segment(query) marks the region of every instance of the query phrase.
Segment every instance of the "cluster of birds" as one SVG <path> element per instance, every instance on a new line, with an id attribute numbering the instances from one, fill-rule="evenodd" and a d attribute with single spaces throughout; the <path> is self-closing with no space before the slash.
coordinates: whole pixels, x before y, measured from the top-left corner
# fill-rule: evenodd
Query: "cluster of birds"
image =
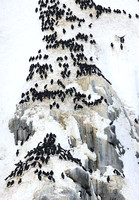
<path id="1" fill-rule="evenodd" d="M 71 23 L 70 27 L 70 31 L 74 31 L 76 22 L 78 27 L 81 27 L 83 22 L 84 24 L 86 19 L 77 17 L 70 8 L 69 8 L 64 4 L 61 5 L 58 0 L 39 0 L 38 3 L 39 7 L 35 9 L 35 13 L 39 13 L 39 18 L 41 22 L 41 28 L 42 32 L 47 31 L 47 30 L 52 31 L 52 34 L 44 35 L 42 41 L 46 43 L 46 51 L 49 49 L 60 49 L 69 51 L 69 55 L 58 56 L 56 59 L 57 66 L 61 69 L 61 78 L 57 79 L 51 79 L 49 84 L 46 80 L 43 91 L 39 91 L 38 86 L 39 88 L 38 82 L 26 92 L 21 94 L 21 99 L 20 104 L 37 101 L 38 100 L 42 102 L 45 99 L 52 100 L 49 106 L 51 110 L 54 107 L 58 109 L 60 108 L 59 100 L 63 103 L 67 97 L 72 98 L 73 105 L 75 110 L 83 109 L 84 105 L 88 107 L 92 106 L 96 106 L 102 103 L 103 101 L 107 104 L 107 100 L 103 96 L 91 102 L 91 94 L 87 95 L 78 91 L 73 87 L 67 89 L 63 82 L 63 80 L 71 77 L 72 73 L 70 69 L 70 65 L 68 61 L 72 61 L 73 66 L 76 67 L 74 72 L 76 72 L 76 79 L 85 76 L 90 76 L 93 74 L 100 76 L 104 79 L 110 84 L 112 84 L 104 76 L 101 71 L 93 62 L 93 57 L 88 58 L 84 52 L 84 47 L 83 43 L 89 42 L 91 46 L 92 45 L 96 45 L 96 40 L 94 39 L 92 34 L 87 34 L 79 32 L 73 37 L 69 39 L 65 40 L 59 38 L 56 28 L 59 24 L 59 21 L 64 17 L 66 21 Z M 55 145 L 56 138 L 55 134 L 49 133 L 51 134 L 47 134 L 43 141 L 38 144 L 36 148 L 34 148 L 28 152 L 26 156 L 24 161 L 20 161 L 15 165 L 16 167 L 7 178 L 4 179 L 7 181 L 7 187 L 11 187 L 15 183 L 16 179 L 18 184 L 22 184 L 22 176 L 29 170 L 33 168 L 35 173 L 40 181 L 45 177 L 49 179 L 50 181 L 55 182 L 53 170 L 47 171 L 43 170 L 43 167 L 47 165 L 52 155 L 53 156 L 58 156 L 59 159 L 64 160 L 68 160 L 74 162 L 82 167 L 86 171 L 79 158 L 75 158 L 71 155 L 70 151 L 62 148 L 60 144 Z M 29 58 L 30 65 L 29 74 L 26 79 L 26 81 L 32 80 L 35 74 L 38 74 L 41 80 L 45 80 L 48 78 L 49 74 L 54 72 L 54 67 L 46 62 L 50 55 L 43 54 L 40 48 L 37 55 Z M 100 5 L 96 5 L 93 0 L 88 0 L 84 1 L 80 0 L 75 0 L 75 3 L 79 5 L 81 10 L 84 10 L 94 8 L 96 12 L 95 16 L 98 18 L 104 13 L 111 13 L 113 12 L 118 14 L 122 13 L 126 15 L 126 11 L 124 10 L 115 9 L 112 11 L 110 7 L 106 8 Z M 121 51 L 123 49 L 123 44 L 125 41 L 125 35 L 119 38 Z M 53 90 L 48 89 L 48 85 L 55 85 L 59 86 L 59 89 Z M 113 172 L 117 175 L 122 175 L 116 168 Z M 68 32 L 64 27 L 62 30 L 63 36 Z M 63 172 L 61 173 L 61 177 L 63 180 L 65 176 Z M 91 22 L 87 27 L 92 28 L 93 24 Z M 91 12 L 88 17 L 93 18 L 93 14 Z M 109 175 L 107 178 L 107 182 L 111 181 Z M 139 18 L 139 14 L 135 14 L 135 18 Z M 112 43 L 109 45 L 114 49 L 114 44 Z M 128 18 L 132 18 L 131 14 L 128 14 Z M 19 156 L 19 150 L 17 150 L 16 155 Z M 39 61 L 44 61 L 44 64 L 40 64 Z M 90 174 L 92 172 L 90 168 L 89 170 Z M 135 121 L 137 124 L 138 122 L 136 119 Z"/>
<path id="2" fill-rule="evenodd" d="M 66 85 L 64 85 L 63 80 L 70 78 L 72 74 L 72 70 L 70 69 L 70 65 L 68 61 L 72 62 L 75 69 L 77 79 L 83 76 L 90 76 L 94 74 L 103 78 L 110 84 L 112 84 L 105 78 L 100 69 L 97 68 L 95 64 L 89 64 L 86 62 L 93 62 L 93 57 L 87 58 L 84 52 L 84 47 L 83 42 L 87 43 L 88 42 L 92 45 L 97 44 L 92 34 L 87 34 L 79 32 L 73 37 L 69 39 L 65 40 L 59 38 L 56 28 L 59 24 L 59 21 L 64 18 L 67 21 L 71 23 L 71 31 L 73 30 L 76 22 L 78 23 L 78 27 L 81 27 L 82 23 L 85 23 L 85 19 L 77 17 L 70 8 L 67 7 L 66 4 L 62 4 L 58 1 L 54 0 L 39 0 L 38 3 L 39 6 L 35 9 L 35 13 L 39 13 L 39 18 L 41 21 L 41 28 L 43 32 L 47 30 L 51 31 L 53 33 L 48 35 L 44 35 L 43 40 L 46 44 L 46 50 L 53 48 L 57 49 L 60 48 L 65 49 L 70 51 L 70 57 L 66 55 L 62 56 L 63 57 L 57 56 L 56 61 L 58 66 L 61 70 L 61 78 L 56 80 L 51 78 L 50 82 L 46 81 L 50 73 L 54 73 L 54 67 L 46 62 L 50 55 L 42 54 L 41 49 L 38 50 L 37 56 L 31 56 L 28 61 L 33 63 L 30 65 L 29 74 L 26 79 L 26 81 L 33 79 L 34 75 L 37 74 L 41 80 L 45 80 L 44 90 L 39 91 L 39 84 L 37 83 L 26 92 L 21 94 L 21 100 L 19 103 L 21 104 L 29 102 L 33 102 L 37 100 L 43 101 L 44 99 L 53 100 L 49 105 L 51 110 L 54 106 L 58 109 L 61 107 L 59 102 L 64 102 L 66 97 L 71 97 L 74 105 L 73 106 L 74 110 L 83 109 L 83 105 L 90 107 L 99 105 L 103 100 L 107 105 L 107 100 L 101 96 L 100 98 L 90 102 L 91 97 L 91 93 L 87 98 L 87 94 L 82 94 L 73 87 L 73 88 L 66 89 Z M 106 8 L 100 5 L 96 5 L 93 0 L 87 0 L 85 1 L 77 0 L 74 2 L 80 6 L 81 10 L 94 8 L 96 12 L 97 19 L 102 13 L 111 13 L 112 11 L 110 7 Z M 123 49 L 124 37 L 126 36 L 121 36 L 123 37 L 119 37 L 121 50 Z M 53 85 L 54 87 L 58 85 L 60 89 L 54 90 L 48 88 Z M 117 13 L 121 13 L 120 9 L 114 9 L 113 12 Z M 65 28 L 62 29 L 63 35 L 67 33 L 67 31 Z M 92 22 L 88 25 L 90 29 L 92 26 Z M 92 19 L 93 15 L 94 14 L 90 13 L 89 15 Z M 44 64 L 40 64 L 39 61 L 44 61 Z M 111 47 L 113 48 L 115 44 L 111 43 Z M 126 14 L 126 11 L 123 10 L 123 13 Z M 136 15 L 137 19 L 138 17 L 137 13 Z"/>
<path id="3" fill-rule="evenodd" d="M 31 149 L 33 150 L 28 151 L 24 158 L 26 160 L 22 161 L 20 160 L 19 162 L 15 164 L 16 168 L 10 173 L 10 175 L 5 178 L 5 181 L 7 181 L 7 186 L 8 188 L 14 185 L 14 184 L 17 179 L 17 183 L 20 184 L 22 183 L 22 176 L 28 171 L 33 168 L 34 171 L 33 171 L 35 175 L 37 175 L 39 181 L 40 181 L 45 178 L 46 178 L 51 181 L 54 182 L 56 181 L 54 177 L 54 172 L 53 170 L 47 171 L 44 170 L 44 166 L 46 170 L 46 165 L 47 165 L 52 155 L 53 156 L 58 156 L 59 159 L 62 160 L 74 162 L 80 166 L 81 166 L 83 170 L 88 171 L 92 174 L 92 169 L 88 169 L 88 170 L 83 166 L 80 159 L 76 158 L 73 157 L 70 151 L 71 150 L 65 150 L 65 149 L 61 147 L 60 143 L 56 144 L 55 145 L 56 139 L 56 135 L 51 133 L 49 134 L 47 133 L 45 139 L 44 137 L 43 142 L 39 142 L 36 148 Z M 122 173 L 118 171 L 120 170 L 115 169 L 114 168 L 113 173 L 124 178 L 126 176 Z M 62 171 L 61 176 L 63 180 L 65 177 L 64 173 Z M 108 184 L 110 182 L 110 178 L 108 175 L 107 180 Z M 17 150 L 16 155 L 17 157 L 19 154 L 19 150 Z"/>
<path id="4" fill-rule="evenodd" d="M 40 78 L 40 79 L 44 79 L 45 78 L 46 79 L 48 75 L 48 73 L 51 73 L 49 72 L 53 73 L 53 69 L 51 64 L 48 65 L 47 63 L 41 65 L 38 61 L 36 64 L 33 64 L 35 63 L 31 64 L 29 71 L 29 75 L 27 76 L 26 81 L 28 81 L 32 79 L 34 75 L 36 73 L 37 74 L 39 74 Z M 35 73 L 34 72 L 35 70 Z"/>
<path id="5" fill-rule="evenodd" d="M 113 172 L 115 174 L 118 176 L 121 176 L 123 179 L 125 177 L 124 173 L 119 171 L 120 170 L 114 169 Z M 110 176 L 106 176 L 108 177 L 106 179 L 109 184 L 110 181 Z"/>
<path id="6" fill-rule="evenodd" d="M 101 98 L 96 99 L 93 101 L 91 101 L 91 94 L 87 95 L 78 91 L 77 91 L 75 87 L 73 87 L 66 89 L 65 86 L 62 81 L 58 79 L 56 83 L 58 85 L 62 88 L 61 89 L 55 90 L 48 90 L 46 87 L 47 85 L 44 86 L 45 88 L 44 91 L 37 91 L 38 84 L 36 83 L 34 88 L 30 88 L 30 90 L 25 93 L 22 93 L 21 96 L 22 100 L 19 103 L 21 104 L 25 102 L 34 101 L 38 100 L 42 102 L 45 99 L 50 100 L 51 98 L 52 102 L 50 105 L 49 104 L 51 110 L 54 106 L 55 107 L 58 109 L 60 108 L 60 104 L 58 102 L 60 101 L 62 104 L 65 100 L 65 98 L 72 98 L 72 101 L 74 106 L 74 110 L 78 110 L 83 108 L 83 104 L 84 105 L 88 107 L 92 106 L 96 106 L 102 103 L 104 101 L 108 106 L 107 99 L 102 96 L 99 97 Z M 53 82 L 53 79 L 50 81 Z"/>
<path id="7" fill-rule="evenodd" d="M 31 80 L 36 73 L 41 80 L 45 80 L 44 91 L 39 91 L 38 89 L 39 85 L 36 82 L 35 86 L 25 93 L 22 93 L 21 98 L 20 104 L 27 102 L 38 100 L 42 101 L 46 98 L 55 100 L 49 105 L 51 110 L 55 106 L 58 110 L 60 107 L 59 103 L 55 102 L 56 96 L 61 99 L 62 103 L 67 95 L 65 89 L 66 87 L 63 83 L 62 79 L 69 79 L 72 75 L 73 70 L 69 67 L 71 66 L 71 60 L 74 67 L 75 67 L 74 74 L 76 74 L 76 80 L 84 76 L 90 76 L 93 74 L 100 76 L 104 79 L 111 85 L 110 81 L 105 78 L 100 69 L 99 70 L 93 62 L 93 57 L 88 58 L 84 52 L 84 42 L 86 43 L 88 42 L 92 45 L 96 45 L 96 42 L 92 34 L 87 34 L 79 32 L 73 37 L 66 40 L 59 38 L 56 28 L 59 24 L 59 21 L 64 18 L 67 21 L 71 23 L 71 31 L 74 29 L 75 23 L 78 23 L 78 27 L 81 27 L 82 23 L 85 23 L 85 19 L 77 17 L 73 12 L 66 4 L 62 4 L 58 1 L 54 0 L 39 0 L 38 3 L 39 6 L 35 9 L 35 13 L 39 13 L 39 18 L 41 21 L 41 28 L 43 32 L 47 30 L 51 31 L 53 33 L 48 35 L 44 35 L 43 40 L 46 44 L 46 51 L 53 48 L 56 49 L 60 48 L 64 50 L 68 50 L 70 53 L 70 59 L 66 54 L 62 57 L 58 56 L 56 59 L 57 65 L 59 67 L 60 73 L 61 78 L 55 80 L 51 79 L 50 82 L 47 81 L 49 74 L 54 72 L 54 67 L 46 62 L 50 55 L 44 54 L 41 53 L 41 48 L 38 52 L 37 56 L 31 56 L 28 61 L 33 63 L 30 64 L 29 74 L 26 79 L 26 81 Z M 106 8 L 100 5 L 96 5 L 93 0 L 85 0 L 87 1 L 76 0 L 75 2 L 82 10 L 94 8 L 96 12 L 97 19 L 102 13 L 111 13 L 112 11 L 110 7 Z M 82 103 L 88 106 L 93 106 L 98 105 L 100 101 L 99 99 L 94 102 L 88 102 L 85 98 L 82 99 Z M 52 90 L 48 89 L 50 84 L 56 86 L 56 83 L 62 89 L 56 90 Z M 121 50 L 123 50 L 124 36 L 119 37 L 120 45 Z M 83 105 L 74 104 L 74 110 L 82 109 Z M 122 13 L 122 11 L 118 9 L 114 9 L 113 12 L 116 13 Z M 67 33 L 67 31 L 64 27 L 62 30 L 63 35 Z M 74 91 L 73 97 L 74 98 L 79 91 Z M 91 13 L 88 15 L 92 18 L 94 14 Z M 114 43 L 110 43 L 111 47 L 114 48 Z M 39 61 L 44 61 L 44 64 L 40 64 Z M 88 25 L 91 29 L 92 23 Z M 126 11 L 123 10 L 123 13 L 126 14 Z M 137 19 L 138 17 L 137 13 L 136 15 Z M 104 102 L 107 102 L 106 98 Z"/>
<path id="8" fill-rule="evenodd" d="M 132 16 L 129 12 L 128 15 L 127 12 L 125 10 L 115 9 L 112 10 L 110 7 L 107 8 L 100 5 L 98 5 L 92 0 L 88 0 L 84 1 L 80 0 L 76 0 L 75 3 L 78 4 L 79 4 L 81 10 L 85 10 L 89 8 L 89 9 L 94 8 L 96 12 L 95 16 L 97 17 L 95 18 L 99 18 L 103 13 L 105 13 L 109 14 L 113 12 L 114 13 L 118 14 L 122 14 L 126 15 L 126 13 L 131 20 Z M 120 42 L 120 49 L 123 50 L 123 45 L 122 43 L 125 43 L 123 42 L 121 42 L 121 37 L 122 38 L 121 36 L 120 40 L 121 43 Z M 139 14 L 135 14 L 135 18 L 139 19 Z M 91 13 L 89 15 L 92 19 L 93 15 L 92 13 Z M 114 45 L 114 44 L 112 43 L 110 44 L 113 49 Z M 91 29 L 92 23 L 89 26 Z"/>
<path id="9" fill-rule="evenodd" d="M 59 143 L 56 145 L 55 143 L 56 139 L 56 135 L 51 133 L 49 134 L 47 133 L 45 139 L 44 137 L 43 142 L 39 142 L 36 148 L 31 149 L 33 150 L 28 151 L 25 157 L 23 158 L 26 160 L 22 161 L 20 160 L 19 162 L 15 164 L 16 168 L 10 173 L 10 175 L 5 178 L 5 181 L 7 181 L 7 187 L 10 187 L 16 182 L 14 181 L 18 179 L 17 183 L 20 184 L 22 183 L 22 176 L 29 170 L 33 168 L 34 170 L 34 174 L 37 175 L 38 179 L 41 181 L 43 177 L 45 177 L 49 179 L 50 181 L 55 182 L 55 180 L 53 176 L 54 175 L 54 171 L 53 170 L 47 171 L 43 170 L 43 167 L 46 167 L 52 155 L 53 156 L 58 156 L 59 159 L 62 160 L 74 162 L 79 165 L 85 170 L 86 170 L 82 164 L 80 159 L 76 158 L 74 158 L 70 152 L 70 150 L 67 150 L 63 149 Z M 61 178 L 63 178 L 63 180 L 65 176 L 63 172 L 61 174 Z M 18 152 L 17 157 L 19 153 L 20 152 Z M 93 172 L 91 171 L 89 170 L 89 172 Z"/>
<path id="10" fill-rule="evenodd" d="M 90 9 L 94 8 L 96 11 L 96 18 L 100 18 L 98 17 L 100 16 L 104 13 L 107 13 L 108 14 L 113 12 L 117 14 L 122 14 L 122 13 L 126 15 L 128 13 L 124 10 L 116 9 L 113 10 L 109 7 L 107 8 L 100 5 L 96 5 L 96 3 L 92 0 L 88 0 L 84 1 L 80 0 L 75 0 L 75 3 L 78 4 L 79 4 L 81 10 L 85 10 L 89 8 Z M 129 12 L 128 16 L 131 20 L 132 16 Z M 136 13 L 135 16 L 138 20 L 139 16 L 138 13 L 137 15 Z M 93 16 L 91 13 L 90 15 L 91 19 Z"/>
<path id="11" fill-rule="evenodd" d="M 122 176 L 120 177 L 125 178 L 125 176 L 122 170 L 122 172 L 121 172 L 115 168 L 113 171 L 113 173 L 117 175 L 118 176 Z M 110 180 L 110 176 L 107 176 L 107 181 L 109 184 Z"/>
<path id="12" fill-rule="evenodd" d="M 124 178 L 125 177 L 124 173 L 119 171 L 120 170 L 114 169 L 113 172 L 115 174 L 118 176 L 120 176 Z"/>
<path id="13" fill-rule="evenodd" d="M 89 38 L 89 36 L 87 34 L 81 33 L 80 32 L 75 36 L 76 40 L 80 40 L 79 39 L 84 41 L 87 42 Z M 92 36 L 94 35 L 90 34 L 90 38 L 94 37 Z"/>
<path id="14" fill-rule="evenodd" d="M 123 50 L 123 45 L 125 41 L 125 35 L 120 37 L 118 36 L 120 43 L 120 49 Z M 113 48 L 114 48 L 114 44 L 112 43 L 109 45 Z"/>
<path id="15" fill-rule="evenodd" d="M 78 18 L 76 15 L 74 15 L 70 8 L 66 8 L 68 7 L 64 4 L 63 3 L 62 8 L 59 7 L 60 3 L 60 2 L 55 0 L 51 1 L 48 0 L 44 1 L 42 0 L 38 2 L 39 6 L 40 7 L 35 9 L 36 14 L 39 10 L 40 13 L 39 18 L 41 21 L 41 30 L 44 31 L 49 30 L 54 31 L 55 29 L 54 25 L 55 26 L 57 26 L 59 22 L 60 19 L 65 16 L 65 20 L 68 22 L 78 22 L 78 26 L 80 27 L 82 22 L 85 22 L 85 19 Z M 74 25 L 72 23 L 71 27 L 72 31 L 74 29 Z M 66 32 L 63 28 L 63 33 L 65 34 Z M 55 18 L 53 17 L 54 15 L 55 17 Z"/>

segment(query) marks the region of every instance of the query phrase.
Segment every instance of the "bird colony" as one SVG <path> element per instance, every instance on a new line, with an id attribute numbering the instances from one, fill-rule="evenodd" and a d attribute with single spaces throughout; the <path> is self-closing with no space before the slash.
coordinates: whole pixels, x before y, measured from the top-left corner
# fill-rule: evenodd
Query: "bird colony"
<path id="1" fill-rule="evenodd" d="M 124 10 L 107 8 L 97 4 L 92 0 L 77 0 L 73 1 L 55 0 L 39 0 L 38 5 L 34 10 L 39 20 L 42 33 L 42 41 L 44 48 L 38 49 L 36 55 L 29 56 L 29 73 L 26 78 L 27 90 L 22 92 L 14 117 L 9 122 L 9 127 L 15 138 L 15 143 L 17 146 L 16 156 L 19 161 L 15 164 L 15 168 L 5 177 L 6 185 L 6 190 L 12 197 L 12 199 L 19 199 L 23 200 L 32 199 L 36 200 L 53 199 L 71 200 L 76 199 L 88 200 L 97 199 L 107 200 L 114 199 L 126 199 L 120 190 L 123 186 L 125 177 L 121 157 L 126 152 L 125 148 L 119 140 L 118 132 L 116 126 L 122 119 L 127 128 L 122 132 L 128 132 L 129 137 L 135 138 L 135 134 L 121 102 L 112 88 L 112 83 L 104 76 L 102 71 L 96 65 L 95 49 L 99 48 L 98 43 L 93 34 L 94 22 L 108 15 L 114 14 L 126 16 L 129 20 L 133 17 L 139 19 L 139 14 L 132 15 Z M 124 44 L 126 35 L 118 37 L 119 47 L 119 51 L 124 51 Z M 112 52 L 115 50 L 115 43 L 110 41 L 108 45 Z M 25 190 L 26 196 L 19 197 L 21 190 Z M 77 12 L 73 11 L 72 7 L 76 8 Z"/>

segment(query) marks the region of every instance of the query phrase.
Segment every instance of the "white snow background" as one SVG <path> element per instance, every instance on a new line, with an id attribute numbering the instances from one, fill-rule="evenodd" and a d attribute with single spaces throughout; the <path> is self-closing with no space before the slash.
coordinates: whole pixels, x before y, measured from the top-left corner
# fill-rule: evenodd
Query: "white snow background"
<path id="1" fill-rule="evenodd" d="M 37 5 L 37 0 L 26 0 L 22 1 L 18 0 L 0 0 L 0 95 L 0 172 L 0 200 L 1 200 L 1 196 L 4 185 L 4 179 L 7 174 L 7 169 L 10 173 L 10 169 L 5 167 L 11 165 L 11 170 L 13 169 L 13 165 L 16 161 L 15 153 L 17 148 L 14 143 L 13 135 L 8 128 L 8 122 L 15 112 L 16 106 L 20 99 L 21 94 L 24 89 L 26 84 L 25 80 L 28 74 L 29 66 L 28 60 L 30 56 L 35 54 L 42 46 L 42 39 L 43 35 L 40 28 L 40 23 L 38 19 L 38 15 L 35 14 L 35 8 Z M 111 82 L 113 87 L 126 107 L 131 118 L 132 119 L 139 116 L 139 19 L 135 19 L 135 13 L 139 14 L 139 2 L 136 0 L 95 0 L 95 4 L 100 4 L 106 7 L 110 6 L 113 9 L 124 9 L 127 13 L 131 13 L 132 17 L 130 20 L 126 15 L 118 15 L 113 13 L 109 15 L 103 14 L 98 20 L 94 20 L 93 25 L 93 35 L 99 45 L 99 49 L 96 51 L 95 60 L 96 66 L 100 68 L 107 79 Z M 131 149 L 130 154 L 126 153 L 123 158 L 125 174 L 127 178 L 127 185 L 123 190 L 127 200 L 139 200 L 139 173 L 137 161 L 133 154 L 137 148 L 136 141 L 127 136 L 125 130 L 124 130 L 122 135 L 117 135 L 121 142 L 124 142 L 126 148 Z M 125 42 L 123 51 L 120 50 L 120 43 L 117 39 L 117 36 L 122 36 L 125 35 Z M 113 50 L 111 49 L 110 44 L 112 41 L 115 45 Z M 70 0 L 68 4 L 72 6 L 72 0 Z M 123 128 L 119 126 L 120 134 Z M 76 13 L 73 6 L 72 10 Z"/>

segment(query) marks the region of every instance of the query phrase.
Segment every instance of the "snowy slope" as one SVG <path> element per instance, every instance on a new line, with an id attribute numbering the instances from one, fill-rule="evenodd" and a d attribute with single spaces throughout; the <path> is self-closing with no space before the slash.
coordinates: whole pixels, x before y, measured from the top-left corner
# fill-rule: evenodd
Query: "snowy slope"
<path id="1" fill-rule="evenodd" d="M 3 187 L 4 183 L 3 179 L 5 178 L 7 169 L 12 171 L 13 165 L 16 161 L 15 152 L 17 148 L 14 144 L 13 136 L 8 129 L 8 122 L 15 111 L 16 105 L 20 98 L 21 92 L 26 89 L 25 79 L 28 73 L 29 65 L 28 60 L 31 55 L 35 55 L 39 48 L 44 48 L 41 40 L 43 36 L 40 30 L 40 23 L 37 16 L 34 11 L 38 1 L 29 0 L 31 1 L 24 0 L 24 2 L 20 2 L 17 0 L 4 1 L 0 0 L 0 13 L 2 13 L 0 17 L 0 83 L 1 87 L 0 110 L 0 124 L 1 130 L 0 153 L 0 181 Z M 96 65 L 100 68 L 105 76 L 111 82 L 113 87 L 131 114 L 131 119 L 133 119 L 139 115 L 139 69 L 138 65 L 139 61 L 138 53 L 139 37 L 139 19 L 135 19 L 135 14 L 138 13 L 139 7 L 139 1 L 127 0 L 120 1 L 96 0 L 97 3 L 107 7 L 123 9 L 134 16 L 130 19 L 125 15 L 117 15 L 113 13 L 110 15 L 103 16 L 104 14 L 97 20 L 93 20 L 93 34 L 98 46 L 95 50 L 94 57 Z M 133 152 L 125 155 L 124 160 L 126 164 L 126 175 L 128 175 L 130 170 L 136 169 L 133 174 L 129 175 L 127 183 L 127 186 L 134 195 L 130 197 L 128 193 L 126 195 L 129 200 L 132 198 L 136 200 L 137 194 L 137 185 L 136 181 L 138 180 L 139 172 L 137 169 L 137 162 L 133 159 L 133 164 L 129 166 L 129 160 L 133 158 L 134 151 L 136 151 L 138 147 L 135 141 L 129 138 L 126 142 L 126 131 L 122 138 L 119 134 L 120 141 L 125 142 L 126 148 L 133 148 Z M 120 50 L 120 44 L 116 36 L 122 36 L 125 35 L 125 42 L 123 51 Z M 110 46 L 111 41 L 115 44 L 113 51 Z M 74 9 L 71 4 L 72 1 L 69 1 L 69 5 Z M 120 132 L 123 127 L 119 127 Z M 131 179 L 135 176 L 134 180 Z M 2 186 L 0 190 L 3 190 Z"/>
<path id="2" fill-rule="evenodd" d="M 109 78 L 113 85 L 113 87 L 124 102 L 128 106 L 132 109 L 137 116 L 139 111 L 138 94 L 139 81 L 138 54 L 139 32 L 138 25 L 139 21 L 135 18 L 135 14 L 138 13 L 139 1 L 124 1 L 97 1 L 97 3 L 107 7 L 109 6 L 113 9 L 117 8 L 121 10 L 124 9 L 127 13 L 127 15 L 114 15 L 116 14 L 107 15 L 104 17 L 99 17 L 103 19 L 95 22 L 95 35 L 98 39 L 101 45 L 101 49 L 99 54 L 100 58 L 97 65 L 101 68 L 105 75 Z M 120 51 L 120 47 L 117 36 L 121 37 L 125 35 L 124 52 Z M 111 51 L 109 47 L 110 42 L 113 42 L 115 45 L 115 50 Z M 129 12 L 133 16 L 130 20 L 127 16 Z M 106 39 L 101 39 L 104 37 Z"/>

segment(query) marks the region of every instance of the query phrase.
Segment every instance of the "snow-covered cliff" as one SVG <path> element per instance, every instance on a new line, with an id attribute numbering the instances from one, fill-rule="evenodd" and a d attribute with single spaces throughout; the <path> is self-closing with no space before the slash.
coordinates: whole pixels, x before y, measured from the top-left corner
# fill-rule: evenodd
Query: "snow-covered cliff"
<path id="1" fill-rule="evenodd" d="M 99 1 L 93 2 L 92 0 L 84 1 L 52 1 L 39 1 L 38 5 L 34 5 L 35 13 L 37 17 L 33 21 L 37 20 L 38 30 L 41 23 L 41 30 L 38 34 L 39 41 L 34 41 L 38 45 L 37 50 L 29 59 L 30 66 L 29 73 L 26 77 L 26 82 L 21 93 L 21 98 L 17 104 L 15 114 L 12 115 L 13 108 L 10 112 L 11 118 L 8 123 L 10 132 L 6 133 L 5 120 L 6 112 L 3 111 L 3 120 L 2 129 L 7 135 L 2 137 L 1 148 L 1 197 L 6 200 L 11 199 L 15 200 L 18 199 L 24 200 L 29 199 L 39 200 L 50 199 L 103 199 L 138 199 L 138 178 L 139 174 L 138 165 L 139 140 L 138 113 L 137 88 L 138 79 L 137 58 L 132 60 L 137 49 L 136 46 L 139 42 L 133 43 L 131 36 L 133 32 L 137 27 L 139 16 L 136 12 L 132 12 L 126 4 L 126 8 L 117 9 L 118 3 L 110 6 Z M 134 33 L 133 41 L 138 39 L 138 33 Z M 135 49 L 132 50 L 131 43 Z M 134 99 L 129 96 L 133 95 Z M 136 76 L 132 75 L 136 72 Z M 120 98 L 116 95 L 120 94 Z M 134 106 L 131 108 L 126 106 Z M 12 96 L 13 90 L 10 93 Z M 119 89 L 119 82 L 121 85 Z"/>

